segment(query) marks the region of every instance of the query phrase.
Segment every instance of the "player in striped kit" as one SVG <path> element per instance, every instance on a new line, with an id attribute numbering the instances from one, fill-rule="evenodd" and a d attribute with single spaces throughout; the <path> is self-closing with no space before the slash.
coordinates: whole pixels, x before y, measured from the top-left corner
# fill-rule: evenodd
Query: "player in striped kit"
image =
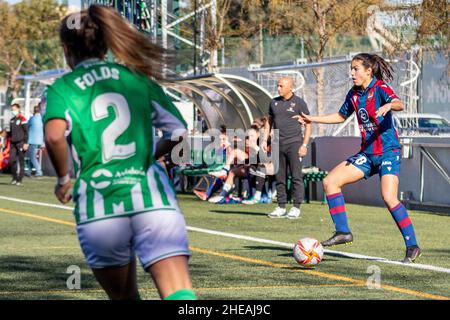
<path id="1" fill-rule="evenodd" d="M 392 78 L 392 67 L 383 59 L 377 55 L 362 53 L 353 57 L 351 65 L 351 73 L 354 85 L 348 93 L 345 101 L 338 113 L 320 116 L 310 116 L 304 114 L 296 117 L 300 123 L 341 123 L 354 112 L 356 112 L 362 138 L 361 149 L 357 154 L 344 161 L 334 168 L 323 181 L 324 190 L 327 196 L 330 213 L 336 228 L 335 234 L 329 239 L 322 242 L 323 247 L 353 242 L 353 237 L 348 225 L 344 198 L 341 192 L 343 186 L 359 181 L 363 178 L 367 179 L 371 176 L 378 173 L 381 181 L 381 193 L 384 201 L 402 234 L 407 248 L 404 263 L 411 263 L 420 256 L 421 251 L 417 243 L 414 229 L 411 220 L 405 207 L 398 199 L 398 192 L 400 165 L 400 146 L 391 111 L 401 111 L 404 107 L 403 103 L 383 80 Z"/>
<path id="2" fill-rule="evenodd" d="M 178 111 L 165 94 L 160 86 L 150 78 L 160 79 L 166 52 L 152 43 L 129 24 L 115 10 L 94 4 L 86 10 L 67 16 L 61 23 L 60 36 L 67 62 L 72 71 L 56 81 L 47 90 L 47 102 L 44 119 L 47 148 L 59 178 L 54 193 L 61 202 L 66 203 L 72 198 L 68 193 L 71 187 L 67 154 L 70 147 L 74 163 L 76 178 L 73 193 L 78 236 L 83 253 L 94 274 L 111 299 L 128 299 L 139 298 L 136 280 L 135 253 L 146 271 L 151 274 L 162 299 L 197 299 L 193 292 L 188 270 L 189 249 L 185 221 L 177 203 L 174 191 L 165 172 L 156 161 L 161 155 L 168 153 L 186 132 L 186 124 Z M 105 62 L 104 59 L 109 49 L 122 64 Z M 163 137 L 156 145 L 154 139 L 155 127 L 163 131 Z"/>

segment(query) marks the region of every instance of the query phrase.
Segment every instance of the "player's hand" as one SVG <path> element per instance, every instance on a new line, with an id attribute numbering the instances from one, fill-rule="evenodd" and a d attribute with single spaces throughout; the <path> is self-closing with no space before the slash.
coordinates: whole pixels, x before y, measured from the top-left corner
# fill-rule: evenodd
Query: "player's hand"
<path id="1" fill-rule="evenodd" d="M 301 146 L 299 149 L 298 153 L 300 157 L 302 157 L 306 156 L 308 151 L 307 147 Z"/>
<path id="2" fill-rule="evenodd" d="M 29 146 L 28 144 L 24 144 L 22 148 L 24 149 L 22 150 L 26 152 L 28 150 Z"/>
<path id="3" fill-rule="evenodd" d="M 376 117 L 384 116 L 383 117 L 389 112 L 392 108 L 392 104 L 390 103 L 388 103 L 379 108 L 376 113 Z"/>
<path id="4" fill-rule="evenodd" d="M 267 153 L 268 152 L 268 148 L 267 141 L 263 140 L 261 143 L 261 146 L 260 146 L 263 151 Z"/>
<path id="5" fill-rule="evenodd" d="M 69 192 L 72 186 L 72 185 L 70 181 L 63 185 L 56 184 L 54 194 L 55 192 L 55 195 L 60 202 L 64 204 L 68 203 L 72 198 L 71 194 Z"/>
<path id="6" fill-rule="evenodd" d="M 299 123 L 305 125 L 303 124 L 308 124 L 312 122 L 312 120 L 310 116 L 303 113 L 300 115 L 296 115 L 292 117 L 292 118 L 296 119 Z"/>

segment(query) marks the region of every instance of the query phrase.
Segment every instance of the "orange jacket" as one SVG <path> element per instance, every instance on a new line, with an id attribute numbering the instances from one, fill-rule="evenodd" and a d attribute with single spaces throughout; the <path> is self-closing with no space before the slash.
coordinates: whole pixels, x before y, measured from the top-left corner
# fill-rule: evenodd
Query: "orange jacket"
<path id="1" fill-rule="evenodd" d="M 0 151 L 0 170 L 1 170 L 7 167 L 8 165 L 10 153 L 10 140 L 8 137 L 6 140 L 6 146 L 1 150 Z"/>

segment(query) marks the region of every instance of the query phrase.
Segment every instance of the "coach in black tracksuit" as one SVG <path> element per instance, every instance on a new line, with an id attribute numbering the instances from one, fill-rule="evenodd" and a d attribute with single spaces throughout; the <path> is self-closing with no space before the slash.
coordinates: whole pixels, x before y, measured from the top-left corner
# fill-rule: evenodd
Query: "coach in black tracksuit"
<path id="1" fill-rule="evenodd" d="M 10 147 L 10 158 L 9 163 L 12 175 L 12 180 L 11 184 L 21 185 L 24 174 L 24 159 L 25 153 L 28 148 L 28 130 L 27 121 L 25 117 L 20 113 L 20 105 L 16 104 L 12 104 L 11 109 L 12 117 L 10 121 L 10 128 L 8 134 L 11 142 Z"/>
<path id="2" fill-rule="evenodd" d="M 272 100 L 269 109 L 269 123 L 265 131 L 268 132 L 271 128 L 278 129 L 279 137 L 279 163 L 276 175 L 277 194 L 278 206 L 268 217 L 277 218 L 286 217 L 295 219 L 299 217 L 300 213 L 300 206 L 303 196 L 302 165 L 302 158 L 307 155 L 308 148 L 308 144 L 311 133 L 311 124 L 307 124 L 303 133 L 303 129 L 292 116 L 310 113 L 304 100 L 297 96 L 292 92 L 293 88 L 293 79 L 286 77 L 282 77 L 278 82 L 278 92 L 280 96 Z M 286 191 L 287 181 L 287 168 L 289 167 L 292 179 L 291 182 L 291 191 L 294 207 L 286 214 L 287 193 Z M 263 142 L 263 149 L 265 147 Z"/>

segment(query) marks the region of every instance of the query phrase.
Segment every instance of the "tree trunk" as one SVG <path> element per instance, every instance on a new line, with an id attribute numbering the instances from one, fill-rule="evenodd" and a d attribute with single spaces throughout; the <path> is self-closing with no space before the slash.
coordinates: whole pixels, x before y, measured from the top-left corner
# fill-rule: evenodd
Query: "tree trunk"
<path id="1" fill-rule="evenodd" d="M 20 84 L 17 79 L 20 73 L 22 66 L 25 61 L 21 60 L 17 68 L 11 68 L 9 74 L 7 81 L 7 95 L 6 100 L 7 98 L 7 103 L 9 103 L 14 99 L 18 97 L 18 94 L 20 90 Z"/>
<path id="2" fill-rule="evenodd" d="M 264 58 L 264 45 L 263 40 L 264 42 L 263 33 L 263 25 L 261 24 L 259 25 L 258 40 L 258 51 L 257 49 L 258 54 L 258 58 L 257 60 L 259 64 L 263 64 Z"/>
<path id="3" fill-rule="evenodd" d="M 317 52 L 317 62 L 322 62 L 323 60 L 324 52 L 327 41 L 326 22 L 326 15 L 323 9 L 318 2 L 319 1 L 314 1 L 313 5 L 316 17 L 318 18 L 318 26 L 319 46 Z M 317 82 L 316 92 L 317 100 L 317 111 L 319 115 L 323 115 L 325 112 L 324 98 L 325 76 L 325 67 L 318 67 L 315 71 Z M 325 128 L 323 124 L 318 125 L 318 135 L 323 136 L 325 132 Z"/>
<path id="4" fill-rule="evenodd" d="M 325 67 L 321 67 L 316 70 L 317 84 L 316 88 L 317 102 L 317 110 L 319 115 L 323 115 L 325 112 L 324 96 L 325 78 Z M 318 135 L 322 137 L 325 133 L 325 127 L 323 124 L 319 124 L 318 129 Z"/>

